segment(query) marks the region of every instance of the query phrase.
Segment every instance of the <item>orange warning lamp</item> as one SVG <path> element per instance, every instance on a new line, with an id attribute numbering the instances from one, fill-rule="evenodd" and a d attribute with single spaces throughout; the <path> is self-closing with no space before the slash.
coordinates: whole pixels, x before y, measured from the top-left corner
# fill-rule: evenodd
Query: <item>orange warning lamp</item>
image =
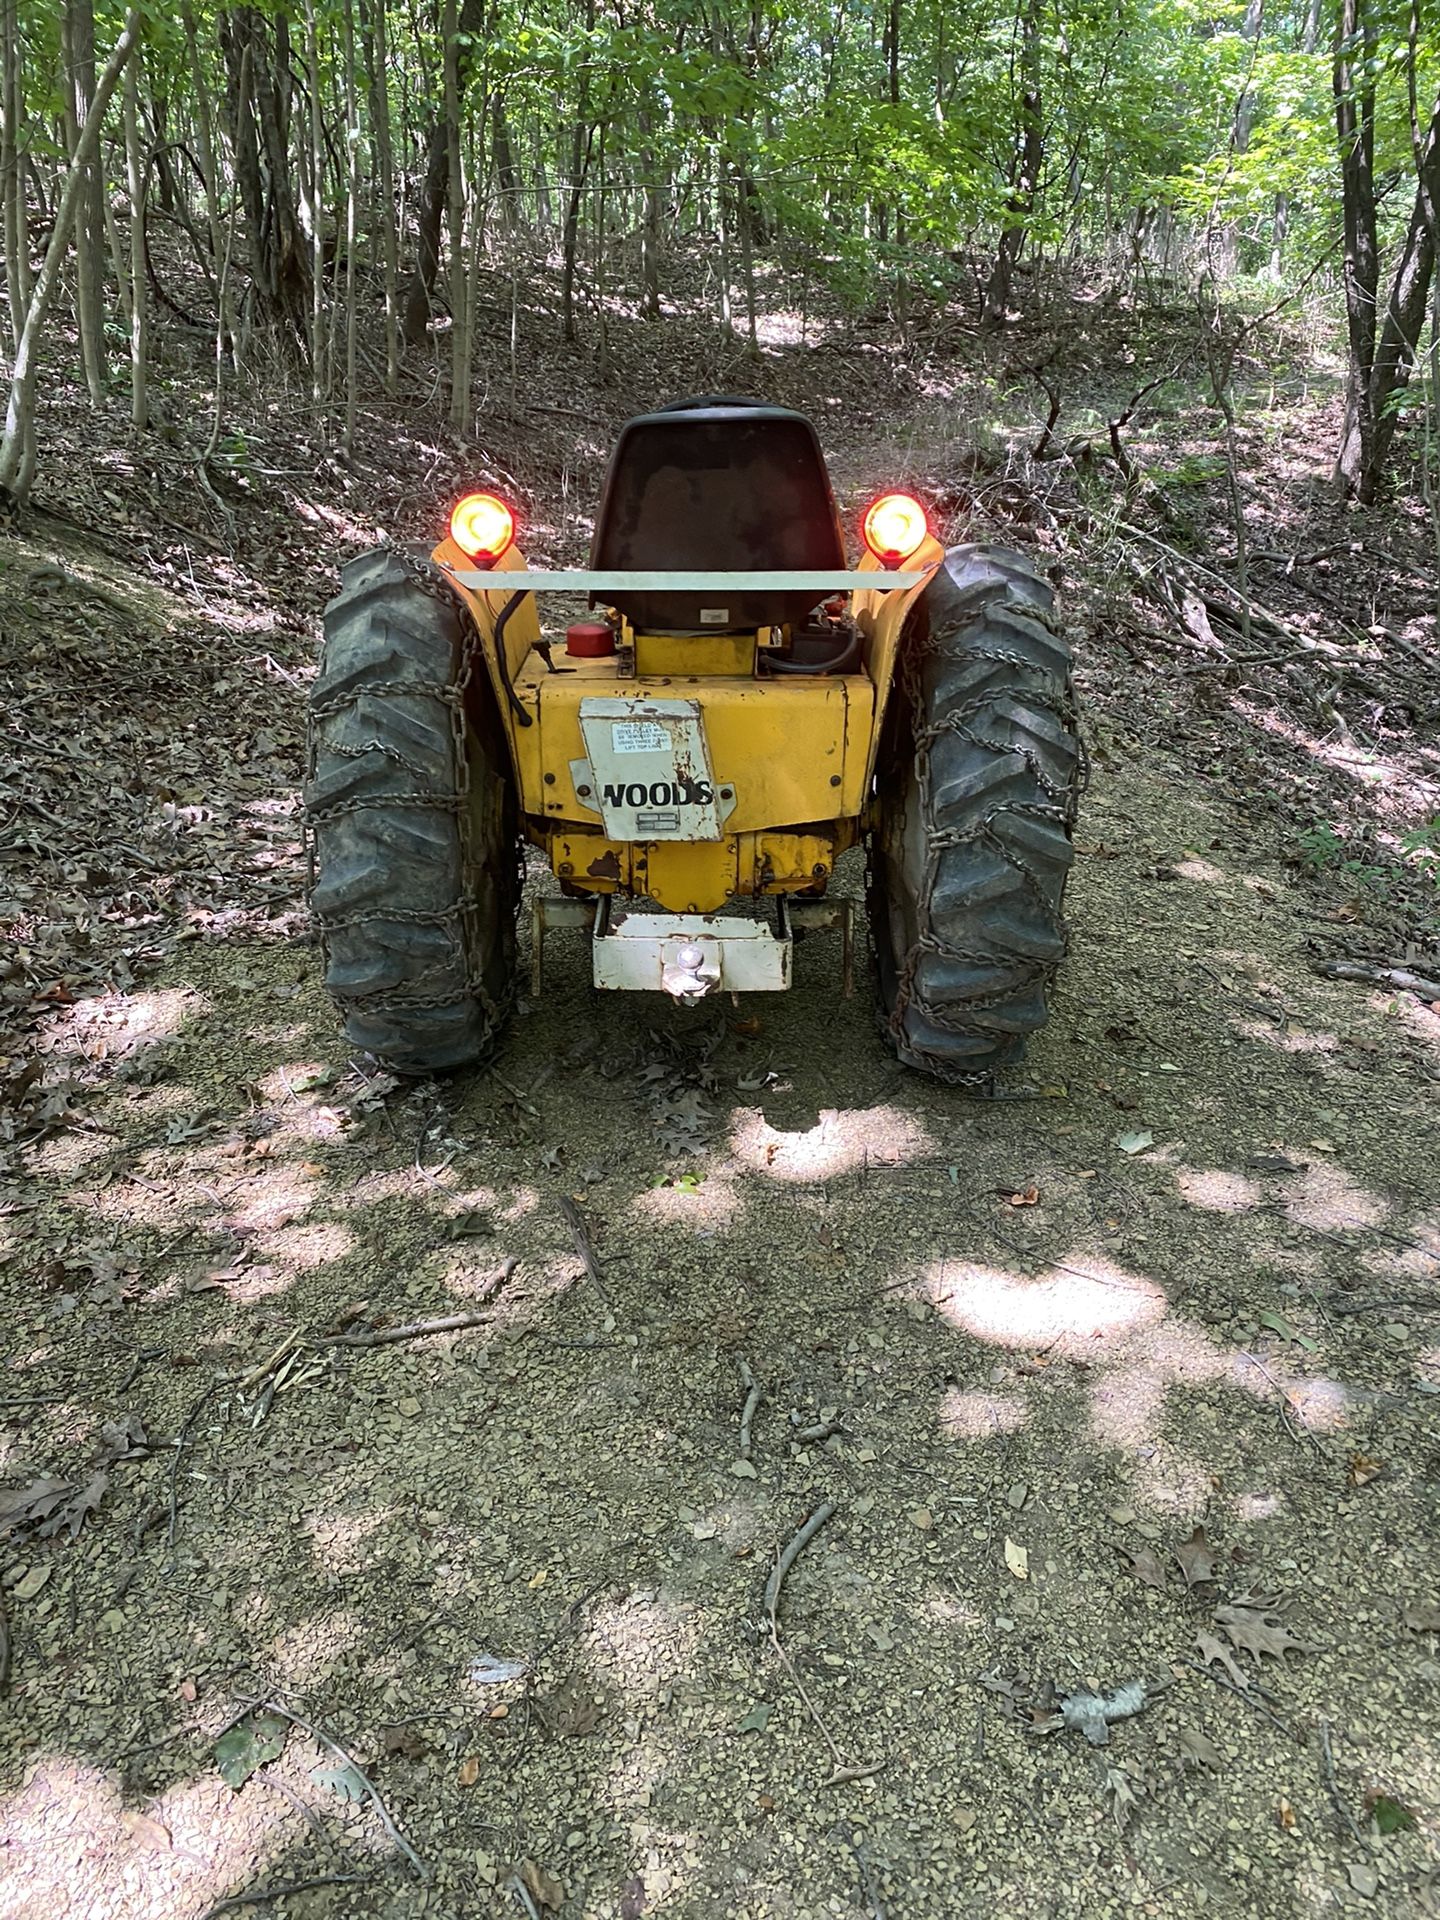
<path id="1" fill-rule="evenodd" d="M 482 570 L 492 568 L 515 539 L 515 520 L 511 509 L 495 495 L 482 492 L 464 495 L 453 509 L 450 519 L 450 535 L 455 544 Z"/>
<path id="2" fill-rule="evenodd" d="M 881 495 L 869 505 L 862 516 L 861 529 L 865 544 L 884 569 L 895 570 L 921 547 L 929 531 L 925 509 L 917 499 L 905 493 L 895 492 Z"/>

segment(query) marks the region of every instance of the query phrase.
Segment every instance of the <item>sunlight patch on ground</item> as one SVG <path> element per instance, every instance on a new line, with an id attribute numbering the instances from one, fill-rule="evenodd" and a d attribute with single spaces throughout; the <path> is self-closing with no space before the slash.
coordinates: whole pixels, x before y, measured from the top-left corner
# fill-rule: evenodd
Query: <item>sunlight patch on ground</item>
<path id="1" fill-rule="evenodd" d="M 1195 853 L 1191 852 L 1174 864 L 1174 871 L 1182 877 L 1203 883 L 1222 884 L 1228 881 L 1229 877 L 1222 869 Z"/>
<path id="2" fill-rule="evenodd" d="M 1090 1370 L 1090 1417 L 1099 1439 L 1132 1454 L 1158 1443 L 1169 1395 L 1177 1388 L 1231 1387 L 1261 1401 L 1283 1394 L 1294 1419 L 1311 1430 L 1331 1430 L 1347 1423 L 1352 1405 L 1347 1389 L 1334 1380 L 1293 1375 L 1282 1357 L 1263 1360 L 1222 1345 L 1194 1321 L 1172 1314 L 1164 1291 L 1156 1282 L 1093 1257 L 1082 1271 L 1077 1258 L 1040 1276 L 1022 1277 L 1000 1268 L 941 1261 L 919 1283 L 938 1312 L 958 1330 L 994 1348 L 1036 1351 Z M 956 1437 L 986 1437 L 987 1395 L 951 1391 L 940 1404 L 941 1427 Z"/>
<path id="3" fill-rule="evenodd" d="M 343 1260 L 357 1249 L 356 1237 L 348 1227 L 332 1221 L 316 1221 L 257 1235 L 250 1243 L 264 1260 L 278 1262 L 292 1274 L 311 1270 Z M 240 1300 L 260 1297 L 253 1283 L 259 1280 L 259 1274 L 244 1273 L 240 1283 L 226 1288 L 228 1296 Z M 279 1285 L 289 1284 L 287 1278 L 280 1281 Z M 273 1293 L 274 1286 L 262 1289 Z"/>
<path id="4" fill-rule="evenodd" d="M 1268 1369 L 1279 1383 L 1291 1409 L 1301 1425 L 1312 1431 L 1337 1431 L 1349 1424 L 1353 1404 L 1351 1394 L 1342 1383 L 1324 1378 L 1289 1377 L 1272 1362 Z"/>
<path id="5" fill-rule="evenodd" d="M 301 1523 L 311 1540 L 313 1554 L 317 1565 L 335 1573 L 364 1573 L 373 1561 L 372 1540 L 395 1524 L 394 1512 L 373 1510 L 362 1514 L 340 1515 L 330 1512 L 314 1513 Z"/>
<path id="6" fill-rule="evenodd" d="M 1236 1517 L 1242 1522 L 1259 1521 L 1284 1518 L 1287 1512 L 1287 1503 L 1282 1495 L 1272 1492 L 1255 1492 L 1239 1496 L 1236 1501 Z"/>
<path id="7" fill-rule="evenodd" d="M 497 1212 L 497 1218 L 509 1225 L 515 1225 L 535 1214 L 541 1205 L 541 1197 L 537 1189 L 529 1186 L 519 1186 L 514 1190 L 511 1200 Z"/>
<path id="8" fill-rule="evenodd" d="M 1400 758 L 1382 760 L 1337 738 L 1318 738 L 1281 713 L 1242 698 L 1233 699 L 1231 705 L 1254 726 L 1285 740 L 1331 769 L 1349 777 L 1362 790 L 1373 796 L 1375 816 L 1400 821 L 1412 820 L 1434 812 L 1440 793 L 1433 778 L 1422 772 L 1416 762 Z"/>
<path id="9" fill-rule="evenodd" d="M 599 1604 L 594 1611 L 593 1637 L 603 1666 L 623 1687 L 645 1698 L 658 1695 L 684 1673 L 700 1647 L 702 1619 L 696 1607 L 662 1589 L 657 1592 L 637 1592 Z"/>
<path id="10" fill-rule="evenodd" d="M 974 1603 L 963 1599 L 953 1592 L 936 1588 L 921 1600 L 918 1610 L 920 1617 L 948 1630 L 980 1631 L 985 1625 L 987 1617 Z"/>
<path id="11" fill-rule="evenodd" d="M 1236 1022 L 1236 1029 L 1247 1038 L 1291 1055 L 1323 1055 L 1335 1053 L 1340 1045 L 1338 1036 L 1334 1032 L 1305 1030 L 1278 1027 L 1268 1020 L 1244 1020 Z"/>
<path id="12" fill-rule="evenodd" d="M 1368 1227 L 1382 1224 L 1387 1211 L 1385 1203 L 1362 1186 L 1342 1167 L 1328 1160 L 1317 1159 L 1293 1180 L 1285 1205 L 1286 1216 L 1298 1225 L 1318 1231 L 1336 1231 L 1355 1226 Z"/>
<path id="13" fill-rule="evenodd" d="M 1263 1198 L 1257 1182 L 1247 1176 L 1224 1169 L 1198 1169 L 1182 1165 L 1177 1170 L 1177 1185 L 1181 1194 L 1189 1204 L 1207 1211 L 1236 1214 L 1247 1212 L 1258 1206 Z"/>
<path id="14" fill-rule="evenodd" d="M 0 1811 L 5 1838 L 6 1920 L 95 1920 L 98 1915 L 124 1916 L 124 1920 L 174 1920 L 178 1914 L 203 1912 L 231 1888 L 253 1884 L 265 1856 L 279 1851 L 282 1827 L 296 1820 L 276 1798 L 250 1794 L 241 1799 L 215 1775 L 207 1775 L 133 1809 L 124 1807 L 119 1784 L 100 1770 L 57 1755 L 32 1761 L 25 1780 Z M 159 1823 L 171 1844 L 141 1824 L 137 1816 Z"/>
<path id="15" fill-rule="evenodd" d="M 289 1225 L 309 1212 L 316 1199 L 318 1167 L 281 1165 L 254 1169 L 222 1196 L 227 1224 L 245 1234 L 273 1232 Z"/>
<path id="16" fill-rule="evenodd" d="M 113 1140 L 107 1135 L 70 1130 L 56 1134 L 27 1150 L 24 1156 L 24 1165 L 27 1172 L 39 1178 L 61 1181 L 79 1174 L 91 1162 L 105 1157 L 113 1151 Z"/>
<path id="17" fill-rule="evenodd" d="M 974 1389 L 949 1388 L 942 1399 L 939 1408 L 939 1423 L 943 1432 L 954 1439 L 981 1440 L 1017 1432 L 1028 1422 L 1029 1408 L 1021 1395 Z"/>
<path id="18" fill-rule="evenodd" d="M 323 530 L 334 535 L 342 542 L 362 548 L 378 545 L 382 537 L 376 529 L 318 501 L 310 501 L 292 493 L 290 497 L 292 507 L 298 517 Z"/>
<path id="19" fill-rule="evenodd" d="M 1135 1494 L 1152 1510 L 1188 1520 L 1203 1518 L 1213 1498 L 1215 1488 L 1212 1473 L 1197 1461 L 1166 1447 L 1156 1447 L 1149 1458 L 1138 1463 L 1135 1478 Z"/>
<path id="20" fill-rule="evenodd" d="M 77 1000 L 72 1006 L 57 1011 L 40 1028 L 39 1048 L 43 1052 L 77 1053 L 92 1061 L 114 1058 L 146 1042 L 175 1037 L 187 1021 L 202 1019 L 214 1010 L 207 996 L 189 987 L 128 993 L 109 991 Z"/>
<path id="21" fill-rule="evenodd" d="M 734 1225 L 742 1206 L 733 1170 L 723 1169 L 706 1173 L 695 1187 L 683 1185 L 683 1175 L 674 1183 L 653 1187 L 639 1194 L 633 1203 L 634 1210 L 644 1218 L 663 1225 L 688 1227 L 694 1230 L 713 1232 Z"/>
<path id="22" fill-rule="evenodd" d="M 1167 1312 L 1166 1296 L 1156 1282 L 1127 1272 L 1102 1259 L 1094 1259 L 1085 1272 L 1071 1266 L 1034 1277 L 1020 1277 L 1000 1268 L 946 1262 L 931 1270 L 926 1290 L 944 1317 L 961 1330 L 991 1345 L 1019 1349 L 1042 1349 L 1065 1358 L 1088 1360 L 1116 1346 L 1136 1329 L 1157 1323 Z"/>
<path id="23" fill-rule="evenodd" d="M 930 1132 L 905 1111 L 891 1104 L 867 1108 L 823 1110 L 813 1128 L 788 1132 L 772 1127 L 758 1109 L 739 1109 L 731 1133 L 731 1152 L 744 1168 L 782 1181 L 807 1182 L 826 1180 L 873 1163 L 876 1167 L 907 1164 L 936 1149 Z"/>
<path id="24" fill-rule="evenodd" d="M 1395 1013 L 1412 1035 L 1433 1055 L 1440 1057 L 1440 1014 L 1435 1013 L 1428 1004 L 1421 1003 L 1407 993 L 1380 993 L 1373 997 L 1382 1004 L 1393 1001 Z"/>

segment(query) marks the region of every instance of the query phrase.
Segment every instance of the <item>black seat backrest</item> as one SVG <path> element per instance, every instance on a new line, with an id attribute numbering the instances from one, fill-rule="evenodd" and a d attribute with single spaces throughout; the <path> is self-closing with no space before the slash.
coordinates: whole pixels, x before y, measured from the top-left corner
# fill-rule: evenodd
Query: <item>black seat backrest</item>
<path id="1" fill-rule="evenodd" d="M 636 417 L 623 426 L 606 474 L 592 545 L 592 568 L 691 570 L 835 569 L 845 567 L 844 544 L 831 486 L 815 430 L 808 418 L 788 409 L 726 400 L 696 403 Z M 705 634 L 800 622 L 823 595 L 811 592 L 689 593 L 636 591 L 602 595 L 641 631 Z"/>

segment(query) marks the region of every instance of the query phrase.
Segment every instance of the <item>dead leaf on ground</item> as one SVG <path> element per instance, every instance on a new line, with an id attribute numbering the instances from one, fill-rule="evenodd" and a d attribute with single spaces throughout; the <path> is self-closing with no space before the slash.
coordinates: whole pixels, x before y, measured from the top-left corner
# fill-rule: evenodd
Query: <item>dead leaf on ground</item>
<path id="1" fill-rule="evenodd" d="M 480 1756 L 471 1754 L 460 1766 L 457 1777 L 458 1784 L 463 1788 L 473 1787 L 477 1782 L 480 1771 Z"/>
<path id="2" fill-rule="evenodd" d="M 532 1859 L 526 1858 L 521 1864 L 520 1875 L 533 1900 L 542 1907 L 558 1910 L 565 1899 L 564 1885 Z"/>
<path id="3" fill-rule="evenodd" d="M 418 1759 L 427 1752 L 426 1743 L 415 1727 L 391 1727 L 384 1730 L 382 1741 L 382 1751 L 387 1757 L 400 1756 L 411 1759 Z"/>
<path id="4" fill-rule="evenodd" d="M 100 1438 L 102 1456 L 111 1461 L 144 1458 L 152 1449 L 140 1415 L 130 1411 L 119 1419 L 105 1422 L 101 1427 Z"/>
<path id="5" fill-rule="evenodd" d="M 52 1476 L 41 1476 L 23 1488 L 0 1490 L 0 1533 L 35 1524 L 51 1515 L 71 1491 L 71 1482 Z"/>
<path id="6" fill-rule="evenodd" d="M 1351 1484 L 1357 1487 L 1367 1485 L 1381 1475 L 1385 1470 L 1385 1463 L 1378 1458 L 1361 1453 L 1357 1453 L 1351 1456 L 1348 1469 L 1348 1476 Z"/>
<path id="7" fill-rule="evenodd" d="M 1297 1826 L 1297 1817 L 1293 1804 L 1282 1794 L 1278 1799 L 1274 1810 L 1276 1826 L 1284 1833 L 1294 1833 Z"/>
<path id="8" fill-rule="evenodd" d="M 131 1838 L 141 1845 L 154 1851 L 169 1851 L 173 1843 L 171 1831 L 158 1821 L 145 1814 L 133 1809 L 124 1809 L 122 1813 L 122 1820 Z"/>
<path id="9" fill-rule="evenodd" d="M 1029 1580 L 1029 1562 L 1028 1549 L 1017 1543 L 1007 1536 L 1004 1543 L 1004 1554 L 1005 1564 L 1014 1577 L 1021 1580 Z"/>
<path id="10" fill-rule="evenodd" d="M 1133 1817 L 1140 1797 L 1148 1791 L 1143 1779 L 1123 1767 L 1106 1767 L 1101 1789 L 1101 1797 L 1111 1814 L 1117 1829 L 1123 1832 Z"/>
<path id="11" fill-rule="evenodd" d="M 72 1541 L 78 1538 L 86 1520 L 98 1507 L 108 1487 L 108 1474 L 98 1468 L 78 1490 L 73 1483 L 53 1476 L 41 1476 L 24 1488 L 0 1490 L 0 1536 L 9 1531 L 33 1526 L 40 1538 L 50 1538 L 66 1528 Z"/>
<path id="12" fill-rule="evenodd" d="M 1280 1657 L 1290 1652 L 1308 1652 L 1312 1650 L 1274 1617 L 1275 1603 L 1260 1602 L 1255 1605 L 1236 1604 L 1217 1607 L 1215 1619 L 1238 1652 L 1250 1653 L 1258 1663 L 1265 1657 Z"/>
<path id="13" fill-rule="evenodd" d="M 1230 1651 L 1218 1637 L 1202 1630 L 1196 1635 L 1196 1645 L 1202 1665 L 1220 1664 L 1235 1684 L 1248 1691 L 1248 1683 L 1244 1670 L 1237 1665 Z"/>
<path id="14" fill-rule="evenodd" d="M 600 1716 L 600 1707 L 592 1694 L 577 1687 L 561 1689 L 536 1703 L 549 1731 L 561 1737 L 576 1738 L 585 1737 L 595 1730 Z"/>
<path id="15" fill-rule="evenodd" d="M 1181 1728 L 1178 1733 L 1177 1742 L 1182 1766 L 1192 1765 L 1220 1771 L 1223 1765 L 1219 1751 L 1204 1733 L 1190 1728 Z"/>
<path id="16" fill-rule="evenodd" d="M 1153 1550 L 1147 1546 L 1135 1551 L 1122 1545 L 1117 1547 L 1117 1551 L 1122 1554 L 1129 1563 L 1126 1570 L 1143 1583 L 1157 1590 L 1164 1590 L 1166 1583 L 1164 1568 Z"/>
<path id="17" fill-rule="evenodd" d="M 1207 1540 L 1203 1527 L 1197 1526 L 1189 1537 L 1174 1550 L 1174 1555 L 1189 1589 L 1212 1580 L 1219 1558 Z"/>

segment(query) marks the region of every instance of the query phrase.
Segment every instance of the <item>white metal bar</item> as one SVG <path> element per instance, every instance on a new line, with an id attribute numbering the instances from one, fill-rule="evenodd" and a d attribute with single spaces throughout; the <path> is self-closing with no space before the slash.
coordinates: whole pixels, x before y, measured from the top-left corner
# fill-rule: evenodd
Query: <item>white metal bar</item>
<path id="1" fill-rule="evenodd" d="M 451 577 L 467 588 L 510 594 L 518 591 L 579 593 L 644 592 L 758 593 L 775 591 L 814 592 L 817 597 L 830 592 L 905 590 L 923 583 L 930 571 L 894 572 L 879 570 L 755 571 L 715 571 L 547 570 L 543 571 L 467 570 L 453 568 Z"/>

